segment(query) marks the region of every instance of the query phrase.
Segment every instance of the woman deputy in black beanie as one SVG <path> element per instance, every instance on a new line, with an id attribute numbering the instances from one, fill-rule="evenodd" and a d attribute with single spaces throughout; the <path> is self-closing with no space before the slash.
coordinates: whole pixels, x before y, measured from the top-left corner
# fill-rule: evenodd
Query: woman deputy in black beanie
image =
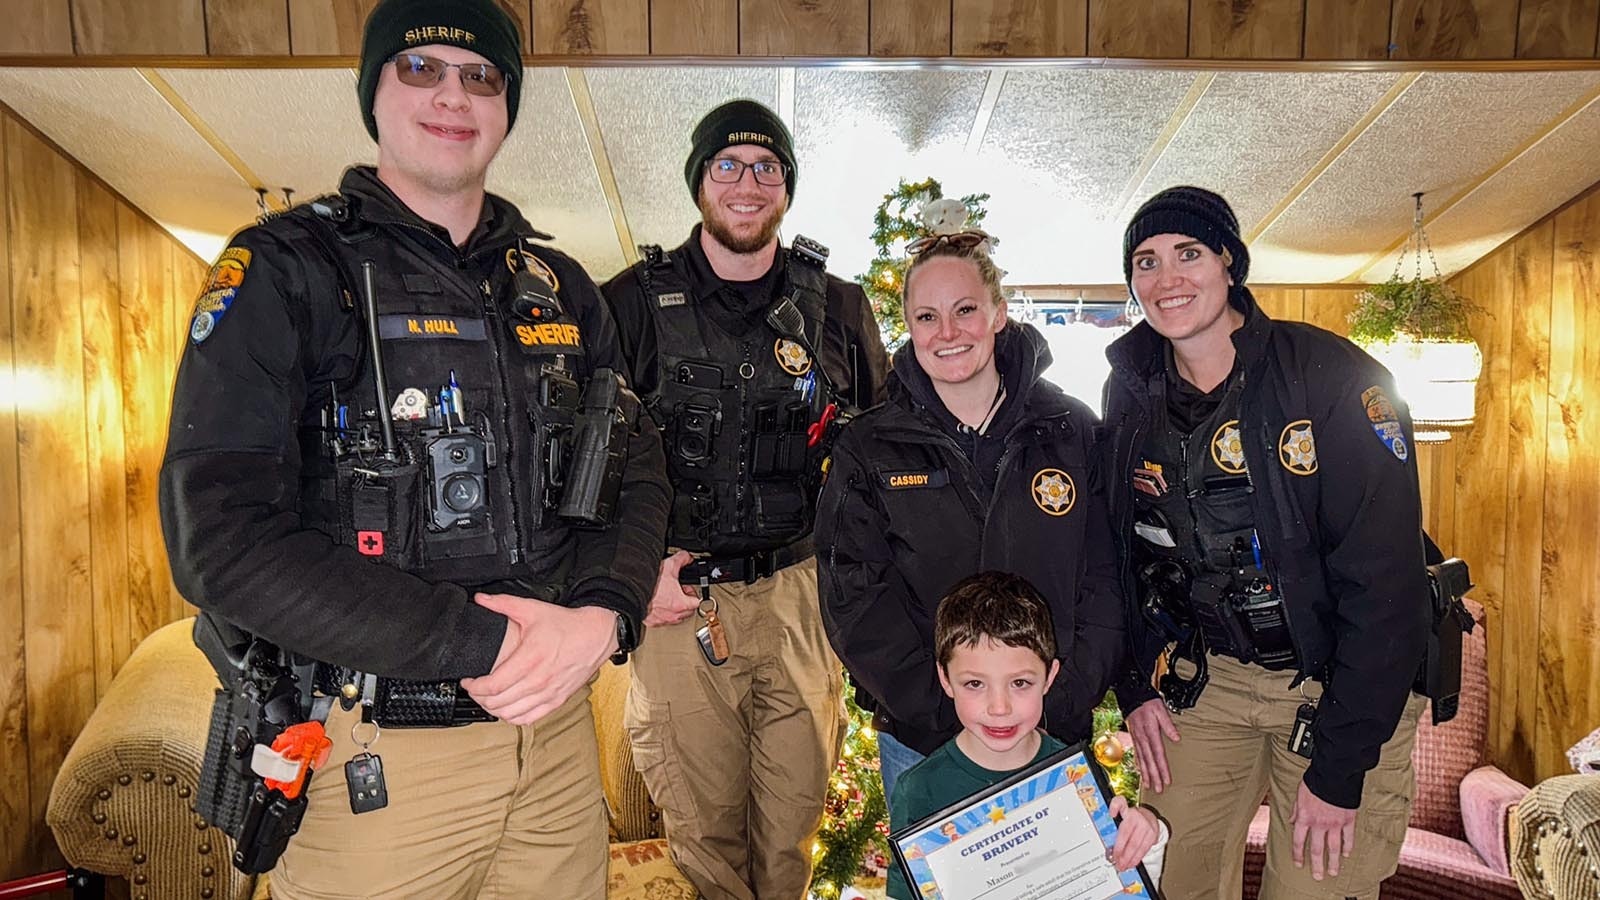
<path id="1" fill-rule="evenodd" d="M 886 794 L 891 800 L 898 775 L 954 737 L 962 727 L 938 680 L 934 651 L 934 611 L 953 585 L 976 572 L 993 569 L 1020 574 L 1040 590 L 1050 607 L 1061 670 L 1044 699 L 1044 728 L 1069 745 L 1092 735 L 1092 711 L 1111 684 L 1123 655 L 1124 618 L 1103 494 L 1092 466 L 1095 413 L 1041 377 L 1052 361 L 1046 341 L 1032 326 L 1008 320 L 998 274 L 981 231 L 930 236 L 912 244 L 903 305 L 910 341 L 895 354 L 885 403 L 855 418 L 839 435 L 817 516 L 818 581 L 829 640 L 858 685 L 857 700 L 875 711 Z"/>
<path id="2" fill-rule="evenodd" d="M 1130 670 L 1117 687 L 1152 804 L 1173 827 L 1161 889 L 1170 900 L 1240 896 L 1245 836 L 1264 794 L 1272 808 L 1262 898 L 1377 897 L 1378 882 L 1394 871 L 1407 822 L 1412 786 L 1410 755 L 1422 702 L 1409 691 L 1420 662 L 1429 615 L 1418 484 L 1409 418 L 1387 371 L 1348 340 L 1310 325 L 1270 320 L 1245 286 L 1250 259 L 1233 212 L 1222 196 L 1196 187 L 1175 187 L 1155 195 L 1136 212 L 1124 235 L 1125 275 L 1147 318 L 1107 349 L 1113 372 L 1106 388 L 1106 457 L 1113 524 L 1123 555 L 1124 591 L 1129 600 Z M 1155 664 L 1166 650 L 1169 672 L 1154 684 Z"/>

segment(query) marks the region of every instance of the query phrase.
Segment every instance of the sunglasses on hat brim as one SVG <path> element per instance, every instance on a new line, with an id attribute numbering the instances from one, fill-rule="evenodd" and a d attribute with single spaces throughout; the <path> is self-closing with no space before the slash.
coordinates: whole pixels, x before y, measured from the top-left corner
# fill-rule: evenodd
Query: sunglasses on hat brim
<path id="1" fill-rule="evenodd" d="M 392 58 L 397 78 L 401 83 L 411 87 L 431 88 L 441 84 L 450 69 L 459 69 L 463 90 L 469 94 L 486 97 L 499 96 L 507 89 L 507 77 L 499 67 L 488 63 L 472 63 L 452 64 L 431 56 L 413 53 L 400 53 Z"/>

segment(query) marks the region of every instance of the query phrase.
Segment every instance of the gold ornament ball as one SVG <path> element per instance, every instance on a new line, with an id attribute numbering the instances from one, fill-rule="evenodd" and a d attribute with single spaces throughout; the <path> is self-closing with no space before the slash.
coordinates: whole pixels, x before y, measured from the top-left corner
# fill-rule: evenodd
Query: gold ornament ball
<path id="1" fill-rule="evenodd" d="M 1096 759 L 1103 766 L 1109 768 L 1120 765 L 1125 755 L 1125 749 L 1113 734 L 1107 733 L 1096 739 L 1093 745 L 1093 751 Z"/>

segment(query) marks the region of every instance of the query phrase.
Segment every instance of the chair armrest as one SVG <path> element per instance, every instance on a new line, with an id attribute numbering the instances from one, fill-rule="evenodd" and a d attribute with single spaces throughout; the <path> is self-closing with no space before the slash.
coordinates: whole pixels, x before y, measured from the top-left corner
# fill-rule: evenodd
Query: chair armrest
<path id="1" fill-rule="evenodd" d="M 1468 842 L 1488 867 L 1497 873 L 1510 877 L 1508 857 L 1508 822 L 1512 809 L 1528 794 L 1529 788 L 1492 765 L 1485 765 L 1470 772 L 1463 778 L 1459 790 L 1463 828 Z"/>
<path id="2" fill-rule="evenodd" d="M 217 677 L 191 640 L 192 619 L 171 623 L 151 634 L 125 662 L 62 763 L 51 792 L 46 818 L 66 859 L 74 866 L 128 879 L 135 895 L 155 897 L 206 896 L 221 898 L 248 897 L 253 880 L 232 868 L 233 840 L 203 821 L 192 811 Z"/>

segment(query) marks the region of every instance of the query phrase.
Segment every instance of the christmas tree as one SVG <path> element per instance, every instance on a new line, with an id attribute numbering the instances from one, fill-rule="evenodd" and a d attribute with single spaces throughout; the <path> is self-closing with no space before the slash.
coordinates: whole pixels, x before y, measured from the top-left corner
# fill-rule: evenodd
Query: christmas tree
<path id="1" fill-rule="evenodd" d="M 904 339 L 905 330 L 901 307 L 901 295 L 908 261 L 904 252 L 905 243 L 930 233 L 930 225 L 923 221 L 920 213 L 926 204 L 943 198 L 943 188 L 937 180 L 929 178 L 919 182 L 900 180 L 895 190 L 885 195 L 874 216 L 874 229 L 870 237 L 878 252 L 865 273 L 856 277 L 868 296 L 886 345 L 893 348 Z M 991 196 L 985 193 L 963 196 L 959 201 L 967 210 L 965 228 L 978 228 L 987 214 L 982 205 Z"/>

